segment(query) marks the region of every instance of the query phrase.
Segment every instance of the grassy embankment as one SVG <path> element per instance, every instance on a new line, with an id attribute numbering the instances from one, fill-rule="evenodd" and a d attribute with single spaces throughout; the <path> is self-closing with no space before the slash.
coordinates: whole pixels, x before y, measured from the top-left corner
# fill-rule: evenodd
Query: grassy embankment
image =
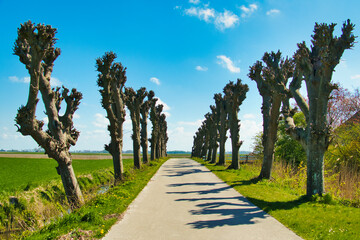
<path id="1" fill-rule="evenodd" d="M 9 229 L 18 229 L 23 231 L 23 237 L 27 239 L 55 239 L 59 236 L 66 235 L 76 238 L 81 235 L 98 238 L 102 237 L 137 195 L 165 160 L 165 159 L 154 161 L 138 170 L 133 169 L 133 159 L 124 159 L 125 174 L 126 180 L 122 183 L 115 187 L 111 187 L 107 192 L 103 193 L 99 187 L 112 184 L 112 160 L 73 160 L 74 169 L 87 203 L 81 208 L 69 214 L 67 203 L 60 179 L 55 170 L 56 162 L 51 159 L 32 159 L 0 158 L 0 177 L 1 181 L 0 186 L 0 232 Z M 14 205 L 7 203 L 9 196 L 16 196 L 20 202 Z"/>
<path id="2" fill-rule="evenodd" d="M 287 171 L 278 166 L 274 166 L 273 180 L 267 180 L 257 181 L 256 178 L 259 174 L 261 165 L 258 163 L 241 165 L 241 169 L 237 170 L 227 170 L 226 167 L 214 165 L 199 159 L 194 159 L 204 165 L 210 170 L 240 193 L 246 197 L 253 203 L 271 215 L 300 236 L 305 239 L 359 239 L 360 233 L 360 208 L 344 205 L 345 201 L 337 200 L 333 200 L 332 196 L 328 194 L 323 197 L 314 196 L 311 200 L 304 197 L 305 192 L 303 187 L 306 176 L 304 169 L 300 169 L 299 173 L 294 175 L 288 172 L 282 173 L 280 171 Z"/>

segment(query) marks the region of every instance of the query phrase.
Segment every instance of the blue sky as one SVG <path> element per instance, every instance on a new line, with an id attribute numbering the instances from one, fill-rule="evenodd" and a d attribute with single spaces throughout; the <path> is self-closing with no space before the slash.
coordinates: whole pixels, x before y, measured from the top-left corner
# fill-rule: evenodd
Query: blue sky
<path id="1" fill-rule="evenodd" d="M 14 120 L 18 108 L 27 101 L 28 91 L 28 73 L 17 57 L 12 54 L 13 45 L 17 35 L 17 28 L 25 21 L 48 24 L 58 29 L 56 46 L 63 52 L 55 62 L 52 81 L 54 85 L 64 85 L 68 88 L 76 88 L 83 93 L 84 97 L 74 120 L 75 126 L 81 133 L 78 143 L 72 150 L 102 150 L 109 140 L 106 124 L 105 113 L 100 104 L 100 96 L 96 82 L 95 59 L 102 56 L 106 51 L 114 51 L 118 56 L 117 60 L 127 67 L 127 86 L 137 89 L 142 86 L 154 90 L 156 95 L 166 107 L 169 139 L 168 150 L 191 150 L 194 134 L 209 110 L 209 105 L 214 104 L 213 95 L 221 91 L 228 82 L 241 78 L 250 88 L 246 99 L 240 108 L 239 117 L 242 125 L 240 135 L 244 143 L 240 150 L 251 150 L 252 137 L 262 129 L 261 100 L 255 82 L 250 81 L 247 76 L 249 67 L 262 57 L 264 52 L 281 50 L 284 56 L 292 56 L 296 49 L 296 44 L 305 40 L 310 46 L 310 38 L 315 22 L 338 23 L 335 33 L 339 36 L 342 23 L 348 18 L 356 24 L 355 35 L 359 36 L 360 18 L 360 2 L 356 0 L 335 1 L 331 0 L 267 0 L 263 1 L 231 0 L 185 0 L 79 1 L 26 1 L 0 0 L 0 26 L 2 31 L 0 41 L 0 107 L 1 111 L 0 126 L 0 149 L 32 149 L 38 146 L 30 137 L 24 137 L 15 131 Z M 353 49 L 346 51 L 334 74 L 333 81 L 338 82 L 350 90 L 360 87 L 360 47 L 357 43 Z M 125 126 L 124 150 L 133 148 L 130 138 L 131 124 L 127 119 Z M 43 112 L 39 107 L 37 115 L 39 119 L 45 119 Z M 230 151 L 230 140 L 226 145 Z"/>

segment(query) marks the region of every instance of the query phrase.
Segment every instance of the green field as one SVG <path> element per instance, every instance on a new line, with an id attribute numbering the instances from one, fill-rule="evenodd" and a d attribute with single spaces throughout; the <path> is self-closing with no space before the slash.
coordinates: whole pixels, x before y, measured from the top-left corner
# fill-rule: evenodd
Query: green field
<path id="1" fill-rule="evenodd" d="M 60 177 L 57 173 L 55 167 L 57 166 L 57 162 L 52 159 L 44 159 L 22 158 L 4 158 L 0 158 L 0 191 L 12 191 L 24 189 L 28 184 L 32 187 L 54 180 L 60 179 Z M 73 160 L 73 165 L 76 176 L 89 173 L 95 170 L 113 167 L 111 158 L 104 160 Z M 132 159 L 124 159 L 124 164 L 128 165 L 132 164 Z"/>

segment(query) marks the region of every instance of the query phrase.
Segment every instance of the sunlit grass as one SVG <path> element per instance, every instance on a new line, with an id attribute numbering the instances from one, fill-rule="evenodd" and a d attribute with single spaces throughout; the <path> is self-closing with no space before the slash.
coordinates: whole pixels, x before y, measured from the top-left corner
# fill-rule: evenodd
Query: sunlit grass
<path id="1" fill-rule="evenodd" d="M 286 178 L 281 178 L 278 174 L 274 179 L 258 181 L 256 179 L 260 171 L 259 165 L 253 164 L 243 164 L 239 170 L 227 170 L 226 167 L 216 166 L 200 159 L 195 159 L 203 164 L 220 178 L 226 182 L 256 205 L 274 217 L 286 226 L 305 239 L 359 239 L 360 233 L 360 208 L 349 207 L 332 200 L 331 195 L 325 195 L 325 197 L 314 197 L 310 200 L 304 197 L 303 185 L 292 187 L 288 183 Z"/>

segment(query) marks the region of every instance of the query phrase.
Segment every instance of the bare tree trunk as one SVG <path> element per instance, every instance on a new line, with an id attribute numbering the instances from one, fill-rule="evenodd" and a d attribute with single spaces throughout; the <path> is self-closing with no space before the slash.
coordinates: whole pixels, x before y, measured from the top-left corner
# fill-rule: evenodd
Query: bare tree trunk
<path id="1" fill-rule="evenodd" d="M 71 164 L 71 160 L 70 155 L 66 161 L 58 161 L 58 165 L 57 169 L 58 173 L 61 177 L 65 192 L 68 199 L 70 205 L 72 209 L 77 208 L 84 204 L 84 200 L 77 180 L 72 166 Z M 70 161 L 70 164 L 65 163 Z"/>
<path id="2" fill-rule="evenodd" d="M 309 140 L 307 151 L 307 195 L 311 196 L 317 194 L 321 195 L 325 193 L 324 184 L 324 156 L 326 149 L 324 146 L 324 139 L 320 139 L 315 136 L 311 136 Z"/>
<path id="3" fill-rule="evenodd" d="M 110 124 L 108 127 L 111 139 L 109 145 L 105 144 L 105 150 L 109 152 L 112 156 L 113 161 L 115 184 L 124 179 L 123 178 L 123 172 L 124 172 L 122 159 L 123 137 L 123 124 L 125 120 L 125 114 L 126 116 L 123 90 L 126 80 L 126 69 L 119 63 L 114 63 L 116 56 L 116 54 L 112 52 L 108 52 L 101 58 L 96 59 L 97 71 L 100 72 L 97 83 L 100 88 L 99 91 L 102 97 L 101 103 L 107 114 Z"/>
<path id="4" fill-rule="evenodd" d="M 71 145 L 75 145 L 79 136 L 79 132 L 73 127 L 73 116 L 79 105 L 83 95 L 75 89 L 70 90 L 63 86 L 60 93 L 60 88 L 52 89 L 50 83 L 54 62 L 60 54 L 60 49 L 55 47 L 56 37 L 55 39 L 56 29 L 48 25 L 46 26 L 41 24 L 35 25 L 29 21 L 21 25 L 18 31 L 18 35 L 14 47 L 14 54 L 19 56 L 20 61 L 25 65 L 30 75 L 30 85 L 28 101 L 26 105 L 19 108 L 18 113 L 15 119 L 18 130 L 24 136 L 30 135 L 44 150 L 49 157 L 55 159 L 58 163 L 57 172 L 61 176 L 66 195 L 69 203 L 72 208 L 76 208 L 84 204 L 84 200 L 72 167 L 71 156 L 69 152 Z M 36 119 L 36 108 L 39 101 L 37 97 L 40 90 L 45 107 L 45 112 L 49 121 L 47 130 L 43 131 L 44 122 Z M 66 103 L 65 113 L 61 116 L 59 112 L 63 99 Z"/>
<path id="5" fill-rule="evenodd" d="M 217 159 L 217 153 L 218 145 L 215 141 L 215 144 L 212 150 L 213 150 L 212 155 L 211 163 L 215 164 Z"/>
<path id="6" fill-rule="evenodd" d="M 142 149 L 143 163 L 146 164 L 149 162 L 148 157 L 148 150 L 147 133 L 147 123 L 146 121 L 142 121 L 141 124 L 141 143 Z"/>
<path id="7" fill-rule="evenodd" d="M 259 177 L 260 179 L 264 178 L 269 179 L 271 178 L 272 167 L 274 159 L 274 148 L 277 138 L 278 120 L 280 112 L 281 99 L 280 95 L 276 95 L 278 96 L 273 96 L 272 100 L 272 104 L 271 108 L 263 106 L 263 119 L 264 123 L 263 127 L 264 131 L 263 137 L 264 155 L 261 171 Z M 268 102 L 270 99 L 264 98 L 264 103 Z"/>

